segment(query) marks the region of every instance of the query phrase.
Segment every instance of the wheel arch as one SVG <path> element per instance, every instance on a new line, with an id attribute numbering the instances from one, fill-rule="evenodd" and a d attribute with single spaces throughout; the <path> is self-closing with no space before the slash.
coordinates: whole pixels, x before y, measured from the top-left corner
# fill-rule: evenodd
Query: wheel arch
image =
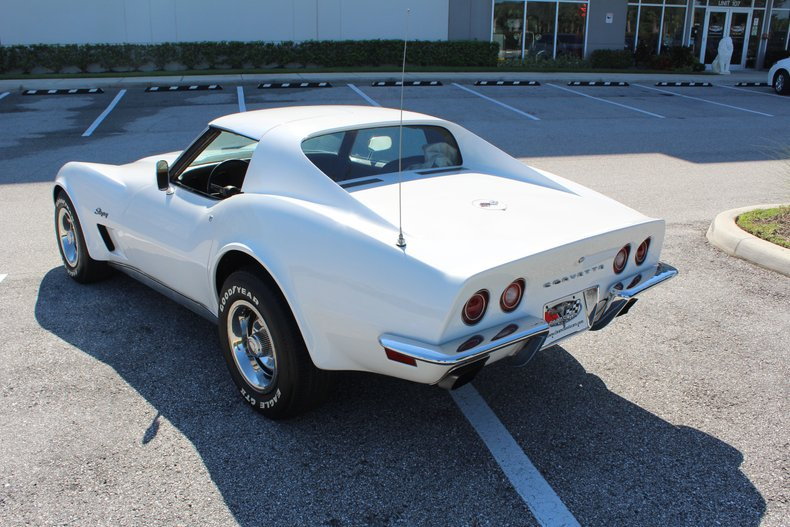
<path id="1" fill-rule="evenodd" d="M 267 268 L 256 258 L 250 254 L 238 248 L 231 248 L 222 254 L 219 259 L 214 271 L 213 284 L 215 294 L 219 297 L 220 291 L 225 280 L 234 272 L 246 267 L 251 267 L 256 269 L 260 274 L 262 279 L 270 285 L 279 293 L 283 300 L 286 300 L 281 288 Z"/>
<path id="2" fill-rule="evenodd" d="M 224 251 L 218 258 L 213 272 L 212 285 L 218 302 L 220 298 L 222 286 L 226 279 L 234 272 L 245 268 L 254 270 L 259 277 L 277 293 L 278 299 L 287 309 L 309 352 L 311 348 L 310 343 L 306 337 L 304 325 L 299 319 L 283 288 L 266 265 L 248 251 L 247 247 L 239 246 L 233 246 Z"/>
<path id="3" fill-rule="evenodd" d="M 56 182 L 53 186 L 53 195 L 52 193 L 53 202 L 56 202 L 60 194 L 63 193 L 68 195 L 65 188 L 62 184 Z"/>

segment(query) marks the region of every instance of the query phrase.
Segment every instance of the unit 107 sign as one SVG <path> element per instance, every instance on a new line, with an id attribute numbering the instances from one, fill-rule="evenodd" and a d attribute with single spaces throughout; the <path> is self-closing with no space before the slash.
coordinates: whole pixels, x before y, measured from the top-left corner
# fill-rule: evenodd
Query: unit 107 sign
<path id="1" fill-rule="evenodd" d="M 712 6 L 727 7 L 740 7 L 742 3 L 742 0 L 714 0 L 708 4 Z"/>

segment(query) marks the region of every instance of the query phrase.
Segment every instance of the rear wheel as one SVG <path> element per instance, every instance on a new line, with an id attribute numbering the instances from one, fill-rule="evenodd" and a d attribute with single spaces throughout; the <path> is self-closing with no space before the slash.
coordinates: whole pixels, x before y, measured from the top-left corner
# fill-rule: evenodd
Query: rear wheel
<path id="1" fill-rule="evenodd" d="M 786 95 L 790 94 L 790 75 L 787 71 L 781 70 L 775 74 L 773 81 L 773 87 L 776 93 L 780 95 Z"/>
<path id="2" fill-rule="evenodd" d="M 292 417 L 317 405 L 324 399 L 329 387 L 330 373 L 317 369 L 313 364 L 299 330 L 288 308 L 274 289 L 259 277 L 253 269 L 246 269 L 232 273 L 225 282 L 221 291 L 219 311 L 219 333 L 223 354 L 233 380 L 242 395 L 251 406 L 269 418 L 278 419 Z"/>
<path id="3" fill-rule="evenodd" d="M 72 203 L 65 193 L 61 192 L 58 196 L 55 203 L 55 228 L 58 246 L 67 274 L 76 281 L 82 283 L 90 283 L 106 277 L 108 273 L 108 268 L 105 262 L 95 260 L 90 257 L 80 223 Z"/>

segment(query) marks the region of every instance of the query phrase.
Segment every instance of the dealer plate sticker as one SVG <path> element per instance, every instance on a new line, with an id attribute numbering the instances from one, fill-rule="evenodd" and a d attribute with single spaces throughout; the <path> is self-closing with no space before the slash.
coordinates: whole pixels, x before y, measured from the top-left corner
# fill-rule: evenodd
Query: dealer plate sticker
<path id="1" fill-rule="evenodd" d="M 549 325 L 549 333 L 544 345 L 548 345 L 559 340 L 569 336 L 577 332 L 588 329 L 589 323 L 586 314 L 586 309 L 583 292 L 581 292 L 550 302 L 544 306 L 544 318 Z"/>

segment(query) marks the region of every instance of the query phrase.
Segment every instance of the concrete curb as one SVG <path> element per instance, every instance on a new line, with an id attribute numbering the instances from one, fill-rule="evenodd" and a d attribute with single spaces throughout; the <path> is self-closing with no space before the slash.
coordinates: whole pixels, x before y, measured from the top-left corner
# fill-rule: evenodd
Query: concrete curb
<path id="1" fill-rule="evenodd" d="M 710 243 L 728 254 L 751 262 L 762 267 L 775 271 L 790 277 L 790 250 L 761 239 L 741 229 L 735 222 L 739 215 L 752 210 L 778 207 L 782 204 L 762 204 L 728 210 L 720 213 L 715 217 L 708 230 L 706 236 Z"/>
<path id="2" fill-rule="evenodd" d="M 270 82 L 300 82 L 320 80 L 341 83 L 345 82 L 362 83 L 370 81 L 400 79 L 399 72 L 366 72 L 300 73 L 296 70 L 277 70 L 270 73 L 236 74 L 187 75 L 124 77 L 93 77 L 54 79 L 0 79 L 0 91 L 11 91 L 25 89 L 64 89 L 90 87 L 126 87 L 157 84 L 169 85 L 182 84 L 235 84 Z M 558 72 L 507 72 L 503 71 L 467 72 L 406 72 L 407 80 L 440 80 L 444 82 L 473 82 L 480 79 L 553 81 L 560 82 L 572 80 L 587 81 L 602 81 L 646 82 L 671 81 L 675 82 L 706 81 L 716 84 L 731 85 L 737 82 L 765 81 L 766 72 L 749 70 L 735 73 L 728 77 L 700 73 L 692 74 Z"/>

